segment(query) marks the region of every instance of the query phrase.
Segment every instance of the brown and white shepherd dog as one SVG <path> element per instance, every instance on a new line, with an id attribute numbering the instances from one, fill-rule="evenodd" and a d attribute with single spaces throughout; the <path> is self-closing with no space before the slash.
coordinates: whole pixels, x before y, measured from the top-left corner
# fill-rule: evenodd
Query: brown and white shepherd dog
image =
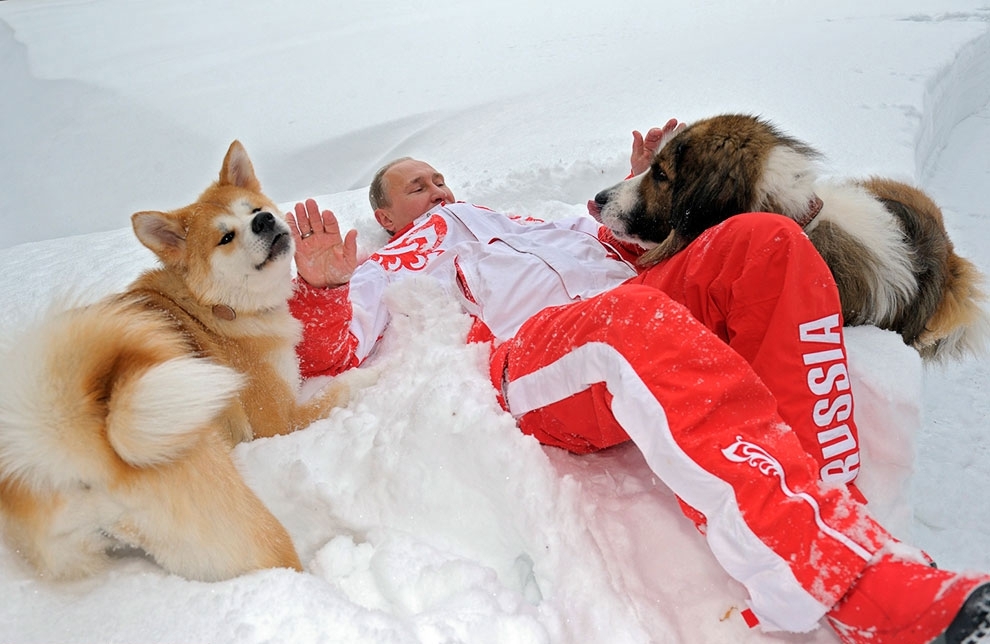
<path id="1" fill-rule="evenodd" d="M 637 242 L 649 249 L 640 260 L 647 266 L 671 256 L 708 228 L 736 214 L 759 211 L 781 213 L 800 223 L 831 269 L 839 288 L 846 325 L 870 324 L 897 332 L 928 361 L 981 352 L 990 328 L 987 313 L 983 310 L 982 275 L 972 263 L 956 254 L 946 231 L 940 209 L 924 192 L 898 181 L 875 177 L 864 180 L 820 180 L 815 166 L 822 156 L 806 144 L 781 132 L 769 122 L 750 115 L 719 115 L 673 131 L 663 140 L 650 168 L 638 176 L 600 192 L 589 206 L 591 213 L 619 237 Z"/>
<path id="2" fill-rule="evenodd" d="M 220 580 L 265 567 L 302 568 L 288 532 L 244 482 L 232 460 L 231 447 L 241 440 L 290 432 L 323 417 L 346 394 L 334 383 L 303 404 L 297 402 L 298 370 L 294 349 L 301 328 L 286 306 L 292 290 L 293 239 L 275 204 L 262 194 L 245 149 L 236 140 L 229 148 L 218 180 L 193 204 L 171 212 L 138 212 L 131 218 L 136 237 L 157 255 L 162 265 L 141 275 L 126 291 L 91 305 L 50 313 L 0 354 L 0 520 L 10 544 L 44 576 L 58 578 L 78 577 L 101 569 L 113 549 L 141 549 L 167 571 L 198 580 Z"/>

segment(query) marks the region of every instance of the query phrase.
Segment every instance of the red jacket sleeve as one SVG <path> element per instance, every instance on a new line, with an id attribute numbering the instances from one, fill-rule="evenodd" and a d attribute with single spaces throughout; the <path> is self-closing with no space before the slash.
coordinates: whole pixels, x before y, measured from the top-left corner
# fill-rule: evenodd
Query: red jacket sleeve
<path id="1" fill-rule="evenodd" d="M 348 329 L 352 316 L 352 309 L 348 297 L 349 289 L 347 285 L 329 289 L 312 287 L 301 279 L 296 282 L 294 294 L 289 303 L 290 313 L 303 323 L 303 337 L 295 349 L 299 358 L 301 375 L 306 378 L 323 375 L 336 375 L 349 368 L 357 366 L 359 362 L 356 355 L 358 340 Z"/>

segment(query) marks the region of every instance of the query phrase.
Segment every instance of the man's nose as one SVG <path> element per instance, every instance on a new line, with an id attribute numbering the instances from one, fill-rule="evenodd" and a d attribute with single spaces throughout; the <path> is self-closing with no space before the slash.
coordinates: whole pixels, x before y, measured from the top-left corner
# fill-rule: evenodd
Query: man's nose
<path id="1" fill-rule="evenodd" d="M 445 200 L 446 196 L 443 190 L 438 186 L 432 186 L 430 195 L 433 202 L 439 202 Z"/>

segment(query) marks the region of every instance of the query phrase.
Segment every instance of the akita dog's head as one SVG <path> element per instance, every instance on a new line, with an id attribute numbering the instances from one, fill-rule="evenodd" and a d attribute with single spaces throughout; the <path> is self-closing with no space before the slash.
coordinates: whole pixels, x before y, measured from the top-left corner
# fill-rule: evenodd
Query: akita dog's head
<path id="1" fill-rule="evenodd" d="M 291 294 L 291 261 L 294 251 L 294 244 L 288 227 L 275 204 L 263 194 L 249 157 L 239 141 L 234 141 L 230 146 L 223 162 L 218 181 L 205 190 L 195 203 L 171 212 L 148 211 L 135 213 L 132 217 L 133 230 L 140 241 L 157 255 L 167 269 L 180 277 L 193 296 L 203 305 L 228 307 L 237 312 L 250 312 L 272 308 L 284 304 Z"/>

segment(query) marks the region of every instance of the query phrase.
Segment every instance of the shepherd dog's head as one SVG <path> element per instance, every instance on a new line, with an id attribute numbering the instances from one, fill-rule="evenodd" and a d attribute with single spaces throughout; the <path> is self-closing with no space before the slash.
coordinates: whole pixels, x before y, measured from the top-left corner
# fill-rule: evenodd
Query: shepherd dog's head
<path id="1" fill-rule="evenodd" d="M 620 238 L 636 242 L 651 249 L 644 257 L 644 263 L 657 262 L 675 253 L 708 228 L 736 214 L 754 211 L 778 212 L 799 219 L 814 198 L 815 163 L 820 155 L 806 144 L 782 133 L 768 122 L 750 115 L 720 115 L 693 123 L 661 146 L 647 172 L 598 193 L 591 208 L 592 214 Z"/>
<path id="2" fill-rule="evenodd" d="M 262 193 L 251 162 L 241 143 L 234 140 L 226 154 L 219 177 L 193 204 L 170 212 L 145 211 L 132 215 L 133 229 L 139 240 L 157 255 L 166 269 L 177 275 L 200 303 L 208 305 L 225 305 L 236 311 L 259 311 L 283 304 L 291 295 L 291 260 L 295 248 L 288 226 L 279 215 L 278 207 Z"/>

